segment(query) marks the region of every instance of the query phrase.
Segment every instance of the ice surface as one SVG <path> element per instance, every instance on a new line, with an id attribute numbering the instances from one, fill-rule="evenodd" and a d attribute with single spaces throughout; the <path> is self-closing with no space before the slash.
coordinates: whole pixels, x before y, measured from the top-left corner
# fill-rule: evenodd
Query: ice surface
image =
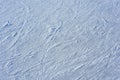
<path id="1" fill-rule="evenodd" d="M 0 80 L 120 80 L 120 0 L 0 0 Z"/>

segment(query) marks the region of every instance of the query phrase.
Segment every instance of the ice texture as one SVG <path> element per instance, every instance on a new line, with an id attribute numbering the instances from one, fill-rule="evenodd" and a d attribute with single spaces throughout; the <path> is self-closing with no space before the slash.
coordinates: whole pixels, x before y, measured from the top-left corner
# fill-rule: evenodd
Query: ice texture
<path id="1" fill-rule="evenodd" d="M 120 80 L 120 0 L 0 0 L 0 80 Z"/>

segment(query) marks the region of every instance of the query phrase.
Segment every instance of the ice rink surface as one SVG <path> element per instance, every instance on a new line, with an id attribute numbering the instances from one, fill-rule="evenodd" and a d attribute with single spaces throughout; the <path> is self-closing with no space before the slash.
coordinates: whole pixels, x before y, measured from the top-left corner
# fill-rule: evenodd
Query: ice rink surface
<path id="1" fill-rule="evenodd" d="M 0 0 L 0 80 L 120 80 L 120 0 Z"/>

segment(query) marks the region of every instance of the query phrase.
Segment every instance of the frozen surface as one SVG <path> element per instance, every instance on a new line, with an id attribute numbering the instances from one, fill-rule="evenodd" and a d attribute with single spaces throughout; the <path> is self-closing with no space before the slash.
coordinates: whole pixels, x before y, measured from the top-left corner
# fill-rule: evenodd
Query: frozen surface
<path id="1" fill-rule="evenodd" d="M 120 0 L 0 0 L 0 80 L 120 80 Z"/>

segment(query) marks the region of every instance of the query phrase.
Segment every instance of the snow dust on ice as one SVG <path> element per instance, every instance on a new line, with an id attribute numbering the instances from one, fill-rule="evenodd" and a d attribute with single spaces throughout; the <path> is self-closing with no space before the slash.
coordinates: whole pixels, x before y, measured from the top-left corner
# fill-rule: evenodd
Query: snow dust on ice
<path id="1" fill-rule="evenodd" d="M 120 80 L 120 0 L 0 0 L 0 80 Z"/>

